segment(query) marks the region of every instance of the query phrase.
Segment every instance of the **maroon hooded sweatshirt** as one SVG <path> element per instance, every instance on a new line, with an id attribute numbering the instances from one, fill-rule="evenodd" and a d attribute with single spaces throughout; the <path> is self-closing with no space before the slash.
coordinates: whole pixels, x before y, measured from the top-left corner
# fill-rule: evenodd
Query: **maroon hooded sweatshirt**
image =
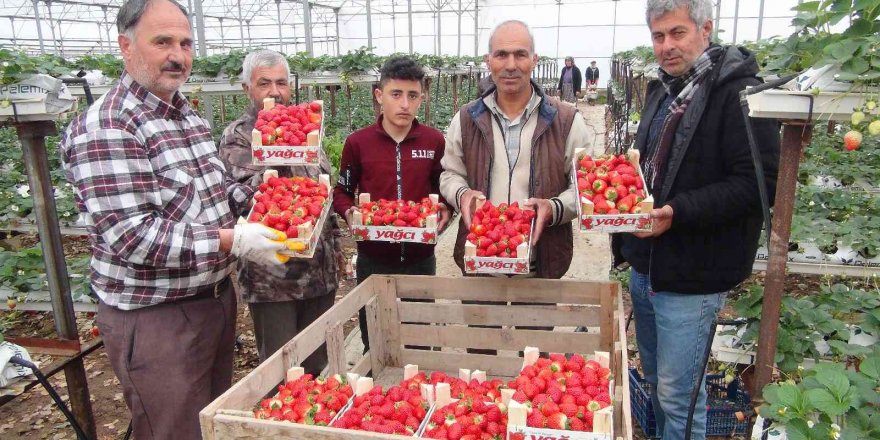
<path id="1" fill-rule="evenodd" d="M 352 206 L 356 204 L 356 194 L 369 193 L 373 202 L 380 199 L 418 201 L 430 194 L 439 194 L 439 180 L 442 170 L 440 163 L 445 149 L 445 137 L 439 130 L 415 122 L 403 141 L 398 144 L 382 127 L 381 114 L 376 123 L 356 131 L 347 137 L 342 154 L 338 181 L 333 192 L 333 208 L 341 217 Z M 359 241 L 358 253 L 382 264 L 404 266 L 421 261 L 434 254 L 434 245 L 414 243 L 395 243 L 368 241 Z"/>

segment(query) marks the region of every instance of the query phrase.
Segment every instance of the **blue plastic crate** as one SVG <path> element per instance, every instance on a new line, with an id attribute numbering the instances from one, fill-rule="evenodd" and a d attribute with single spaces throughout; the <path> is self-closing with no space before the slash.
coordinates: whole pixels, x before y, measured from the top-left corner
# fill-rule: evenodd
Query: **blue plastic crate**
<path id="1" fill-rule="evenodd" d="M 707 436 L 723 436 L 746 435 L 749 429 L 749 420 L 737 421 L 736 412 L 747 410 L 751 401 L 749 395 L 743 391 L 741 382 L 737 378 L 727 386 L 724 382 L 724 375 L 706 375 L 706 384 L 708 396 L 707 405 Z M 633 414 L 647 437 L 654 438 L 660 438 L 658 431 L 653 407 L 650 395 L 650 385 L 642 377 L 634 367 L 629 370 L 631 409 Z"/>

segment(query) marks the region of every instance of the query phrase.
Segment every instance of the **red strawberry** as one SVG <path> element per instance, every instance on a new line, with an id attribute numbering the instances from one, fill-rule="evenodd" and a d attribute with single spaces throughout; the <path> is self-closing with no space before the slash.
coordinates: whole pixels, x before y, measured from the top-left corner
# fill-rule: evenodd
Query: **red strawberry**
<path id="1" fill-rule="evenodd" d="M 547 417 L 546 424 L 547 428 L 554 429 L 566 430 L 569 426 L 568 422 L 568 418 L 565 414 L 557 413 Z"/>

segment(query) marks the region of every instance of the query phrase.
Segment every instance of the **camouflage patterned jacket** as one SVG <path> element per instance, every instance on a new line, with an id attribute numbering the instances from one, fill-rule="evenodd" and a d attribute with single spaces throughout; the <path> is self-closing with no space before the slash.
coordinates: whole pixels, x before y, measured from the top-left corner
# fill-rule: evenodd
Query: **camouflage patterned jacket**
<path id="1" fill-rule="evenodd" d="M 331 212 L 315 252 L 313 259 L 291 259 L 285 266 L 275 267 L 266 267 L 243 261 L 238 262 L 238 280 L 241 287 L 241 300 L 248 303 L 263 302 L 274 302 L 312 298 L 327 294 L 334 294 L 338 286 L 338 276 L 340 269 L 337 262 L 337 253 L 341 253 L 341 239 L 336 215 Z M 252 165 L 251 158 L 251 132 L 255 123 L 255 113 L 251 110 L 224 129 L 219 145 L 219 152 L 228 172 L 235 181 L 255 187 L 260 184 L 265 167 Z M 331 174 L 331 164 L 322 150 L 320 156 L 320 167 L 292 166 L 276 166 L 280 176 L 304 175 L 317 179 L 320 173 Z M 247 215 L 247 212 L 240 212 L 235 215 Z"/>

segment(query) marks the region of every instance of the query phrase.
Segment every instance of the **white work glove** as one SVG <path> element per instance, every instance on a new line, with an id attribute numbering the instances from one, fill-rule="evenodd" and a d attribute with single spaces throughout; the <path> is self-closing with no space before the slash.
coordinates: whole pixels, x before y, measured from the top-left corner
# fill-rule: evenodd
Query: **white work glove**
<path id="1" fill-rule="evenodd" d="M 244 223 L 234 226 L 234 235 L 231 252 L 238 257 L 263 265 L 280 265 L 288 260 L 285 256 L 278 254 L 278 252 L 287 249 L 285 234 L 258 223 Z"/>

